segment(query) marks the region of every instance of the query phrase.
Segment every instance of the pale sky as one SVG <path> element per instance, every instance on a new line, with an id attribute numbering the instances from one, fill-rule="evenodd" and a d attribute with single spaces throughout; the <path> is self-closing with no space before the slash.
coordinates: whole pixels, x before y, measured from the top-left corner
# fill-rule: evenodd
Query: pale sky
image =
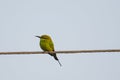
<path id="1" fill-rule="evenodd" d="M 39 46 L 39 39 L 35 37 L 36 35 L 49 34 L 52 38 L 54 42 L 55 48 L 57 50 L 75 50 L 98 49 L 120 49 L 120 0 L 58 0 L 60 1 L 54 0 L 1 0 L 0 3 L 0 41 L 0 52 L 7 51 L 42 51 Z M 0 55 L 0 80 L 120 80 L 120 53 L 98 53 L 92 54 L 86 53 L 88 54 L 58 54 L 58 58 L 59 58 L 63 66 L 61 68 L 59 65 L 52 57 L 46 54 L 26 55 Z"/>

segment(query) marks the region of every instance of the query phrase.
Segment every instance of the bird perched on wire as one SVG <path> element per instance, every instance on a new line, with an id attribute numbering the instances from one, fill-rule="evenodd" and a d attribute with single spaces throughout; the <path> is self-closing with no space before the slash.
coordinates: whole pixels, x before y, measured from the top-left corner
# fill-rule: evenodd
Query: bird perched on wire
<path id="1" fill-rule="evenodd" d="M 35 36 L 39 38 L 40 38 L 40 43 L 39 43 L 42 50 L 44 51 L 48 51 L 48 54 L 54 57 L 55 61 L 56 59 L 60 65 L 61 66 L 62 66 L 58 58 L 57 57 L 56 53 L 54 53 L 55 49 L 54 51 L 54 45 L 52 40 L 50 36 L 48 35 L 44 35 L 40 36 Z"/>

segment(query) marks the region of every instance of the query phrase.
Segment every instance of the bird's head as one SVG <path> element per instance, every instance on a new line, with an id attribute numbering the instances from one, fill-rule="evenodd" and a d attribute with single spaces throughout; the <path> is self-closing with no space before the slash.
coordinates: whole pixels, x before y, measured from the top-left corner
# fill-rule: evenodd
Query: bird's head
<path id="1" fill-rule="evenodd" d="M 41 39 L 51 39 L 49 35 L 43 35 L 39 36 L 35 36 Z"/>

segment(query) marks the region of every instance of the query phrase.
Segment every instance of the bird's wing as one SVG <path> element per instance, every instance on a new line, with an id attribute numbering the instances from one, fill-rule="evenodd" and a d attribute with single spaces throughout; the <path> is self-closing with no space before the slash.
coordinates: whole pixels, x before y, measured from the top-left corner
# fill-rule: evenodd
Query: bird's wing
<path id="1" fill-rule="evenodd" d="M 50 40 L 49 45 L 52 50 L 53 52 L 54 50 L 54 45 L 52 41 L 51 42 Z"/>

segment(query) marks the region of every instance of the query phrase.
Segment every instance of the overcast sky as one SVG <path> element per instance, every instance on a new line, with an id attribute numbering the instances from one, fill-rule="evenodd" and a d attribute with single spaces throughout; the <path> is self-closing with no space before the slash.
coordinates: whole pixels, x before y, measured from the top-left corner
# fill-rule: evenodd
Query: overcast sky
<path id="1" fill-rule="evenodd" d="M 98 49 L 120 49 L 120 0 L 58 0 L 2 0 L 0 2 L 0 52 L 5 51 L 42 51 L 39 46 L 39 39 L 35 37 L 36 35 L 49 34 L 52 38 L 54 42 L 55 48 L 57 50 L 75 50 Z M 0 80 L 120 80 L 120 53 L 101 53 L 92 54 L 88 53 L 86 54 L 58 54 L 58 57 L 63 66 L 61 68 L 59 65 L 52 57 L 46 54 L 26 55 L 0 55 Z"/>

